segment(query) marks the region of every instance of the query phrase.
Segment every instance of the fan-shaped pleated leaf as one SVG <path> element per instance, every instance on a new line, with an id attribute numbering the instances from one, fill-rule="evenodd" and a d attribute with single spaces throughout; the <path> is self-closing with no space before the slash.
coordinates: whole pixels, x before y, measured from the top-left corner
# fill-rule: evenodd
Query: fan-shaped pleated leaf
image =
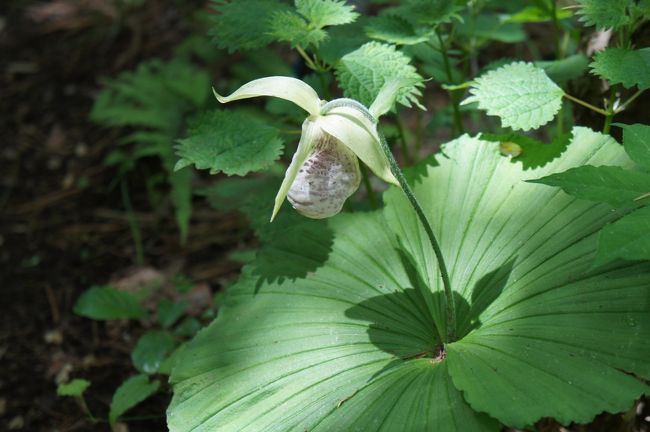
<path id="1" fill-rule="evenodd" d="M 385 430 L 498 431 L 498 425 L 490 416 L 512 426 L 528 425 L 545 416 L 556 416 L 560 421 L 587 420 L 602 411 L 621 411 L 648 388 L 632 375 L 650 378 L 650 264 L 624 264 L 590 271 L 597 244 L 598 230 L 616 217 L 607 205 L 576 199 L 555 188 L 525 181 L 587 163 L 630 164 L 622 149 L 612 139 L 585 129 L 574 129 L 574 139 L 563 155 L 541 168 L 526 171 L 499 154 L 498 145 L 465 136 L 447 145 L 437 167 L 430 167 L 414 188 L 439 239 L 450 270 L 458 318 L 458 340 L 442 351 L 441 336 L 446 334 L 445 306 L 438 269 L 424 230 L 398 190 L 392 189 L 385 195 L 386 209 L 382 212 L 338 216 L 328 221 L 295 226 L 265 246 L 265 255 L 246 268 L 240 282 L 231 288 L 216 321 L 198 335 L 183 352 L 172 375 L 175 394 L 167 416 L 171 431 L 278 431 Z"/>

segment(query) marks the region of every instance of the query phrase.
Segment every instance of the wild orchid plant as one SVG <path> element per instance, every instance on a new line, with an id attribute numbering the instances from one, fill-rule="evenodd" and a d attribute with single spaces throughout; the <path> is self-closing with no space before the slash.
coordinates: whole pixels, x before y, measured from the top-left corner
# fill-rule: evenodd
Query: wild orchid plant
<path id="1" fill-rule="evenodd" d="M 230 51 L 263 48 L 273 41 L 288 42 L 313 73 L 302 80 L 259 71 L 277 58 L 258 52 L 259 59 L 240 69 L 231 96 L 215 95 L 221 103 L 264 95 L 291 101 L 308 113 L 306 119 L 285 106 L 268 104 L 268 110 L 280 115 L 283 126 L 272 126 L 265 116 L 240 109 L 216 110 L 201 116 L 177 146 L 178 170 L 189 166 L 232 175 L 267 170 L 283 151 L 286 119 L 303 119 L 298 146 L 270 209 L 263 208 L 264 229 L 255 220 L 274 175 L 237 182 L 219 181 L 233 190 L 214 189 L 214 206 L 228 210 L 234 195 L 254 199 L 242 205 L 264 244 L 222 303 L 217 319 L 178 352 L 171 378 L 174 396 L 167 414 L 171 431 L 425 431 L 497 431 L 503 426 L 529 429 L 544 416 L 562 423 L 587 422 L 602 411 L 622 412 L 647 391 L 650 377 L 650 229 L 648 214 L 650 125 L 624 124 L 623 148 L 609 134 L 614 119 L 648 88 L 648 48 L 635 48 L 633 35 L 648 19 L 650 8 L 645 0 L 578 0 L 578 8 L 562 9 L 552 0 L 502 2 L 437 0 L 408 0 L 363 21 L 353 7 L 339 0 L 295 0 L 293 7 L 279 0 L 216 1 L 213 31 L 217 45 Z M 456 138 L 405 176 L 395 161 L 378 121 L 392 125 L 404 159 L 422 149 L 421 113 L 413 113 L 413 133 L 403 126 L 398 106 L 419 106 L 425 81 L 421 73 L 440 83 L 449 94 L 450 108 L 436 113 L 432 123 L 449 126 Z M 544 23 L 552 33 L 555 61 L 507 61 L 479 68 L 477 49 L 491 42 L 520 43 L 527 39 L 522 23 Z M 363 179 L 369 198 L 375 193 L 358 160 L 391 186 L 384 194 L 384 206 L 371 212 L 340 211 Z M 587 67 L 610 86 L 608 101 L 600 107 L 569 94 L 569 81 L 586 78 Z M 614 29 L 613 45 L 589 59 L 580 50 L 580 21 L 599 30 Z M 604 116 L 603 133 L 576 126 L 565 132 L 578 105 Z M 481 130 L 500 130 L 472 137 L 463 133 L 469 113 Z M 298 220 L 281 208 L 285 196 L 297 211 L 319 221 Z M 330 98 L 332 73 L 345 98 Z M 500 119 L 501 127 L 478 115 L 478 109 Z M 521 133 L 548 125 L 538 137 Z"/>

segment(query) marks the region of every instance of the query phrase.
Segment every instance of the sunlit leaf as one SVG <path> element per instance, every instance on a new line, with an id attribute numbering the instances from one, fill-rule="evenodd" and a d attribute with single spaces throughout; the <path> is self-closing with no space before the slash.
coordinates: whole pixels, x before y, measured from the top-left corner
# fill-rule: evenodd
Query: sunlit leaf
<path id="1" fill-rule="evenodd" d="M 471 96 L 466 99 L 463 104 L 478 102 L 479 109 L 485 110 L 488 114 L 500 117 L 503 127 L 509 127 L 515 130 L 524 130 L 535 129 L 551 121 L 560 109 L 564 93 L 562 89 L 549 79 L 545 72 L 529 63 L 518 62 L 507 65 L 495 70 L 488 72 L 475 80 L 475 84 L 470 90 Z"/>
<path id="2" fill-rule="evenodd" d="M 609 137 L 578 127 L 566 152 L 543 167 L 528 171 L 498 154 L 498 145 L 464 136 L 445 146 L 443 155 L 414 188 L 440 241 L 450 272 L 458 318 L 456 341 L 443 348 L 440 335 L 446 335 L 445 305 L 438 267 L 423 229 L 401 192 L 394 187 L 385 195 L 386 207 L 382 212 L 347 214 L 301 226 L 267 243 L 269 261 L 259 259 L 245 268 L 241 281 L 230 288 L 216 320 L 188 344 L 172 375 L 174 397 L 167 414 L 170 431 L 209 430 L 235 431 L 284 430 L 400 430 L 497 431 L 501 427 L 484 412 L 511 427 L 524 427 L 543 417 L 554 417 L 563 423 L 588 421 L 601 411 L 624 411 L 648 388 L 633 376 L 650 378 L 650 293 L 650 264 L 621 264 L 596 271 L 590 269 L 596 250 L 599 230 L 617 217 L 607 205 L 576 199 L 555 188 L 524 181 L 587 164 L 631 165 L 621 148 Z"/>

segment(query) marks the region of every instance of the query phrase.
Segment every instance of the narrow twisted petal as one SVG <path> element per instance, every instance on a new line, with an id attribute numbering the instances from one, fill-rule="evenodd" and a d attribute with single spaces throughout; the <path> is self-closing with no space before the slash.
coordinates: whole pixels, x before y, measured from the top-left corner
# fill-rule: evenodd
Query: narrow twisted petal
<path id="1" fill-rule="evenodd" d="M 331 217 L 340 212 L 345 202 L 359 187 L 361 176 L 357 158 L 351 150 L 338 141 L 335 137 L 323 132 L 314 146 L 312 151 L 301 167 L 287 195 L 288 200 L 297 211 L 305 216 L 316 219 Z"/>
<path id="2" fill-rule="evenodd" d="M 336 138 L 347 147 L 379 177 L 389 183 L 399 186 L 399 183 L 391 172 L 389 163 L 381 148 L 375 124 L 352 108 L 341 107 L 331 110 L 327 115 L 318 117 L 317 121 L 322 129 Z"/>
<path id="3" fill-rule="evenodd" d="M 231 101 L 262 96 L 268 96 L 275 97 L 291 101 L 305 110 L 311 115 L 318 115 L 320 108 L 320 99 L 314 89 L 299 79 L 281 76 L 274 76 L 254 80 L 245 84 L 228 96 L 224 96 L 220 95 L 213 89 L 216 98 L 222 103 L 227 103 Z"/>

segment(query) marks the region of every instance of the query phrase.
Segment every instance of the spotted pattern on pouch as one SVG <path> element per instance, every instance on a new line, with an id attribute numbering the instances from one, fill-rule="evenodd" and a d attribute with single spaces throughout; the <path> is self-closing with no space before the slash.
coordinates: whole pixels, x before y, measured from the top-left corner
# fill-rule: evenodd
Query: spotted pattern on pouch
<path id="1" fill-rule="evenodd" d="M 315 146 L 313 151 L 309 157 L 304 163 L 289 190 L 287 198 L 294 208 L 303 215 L 314 219 L 327 218 L 339 213 L 345 201 L 359 186 L 361 178 L 356 155 L 331 135 L 323 133 L 322 137 Z"/>

